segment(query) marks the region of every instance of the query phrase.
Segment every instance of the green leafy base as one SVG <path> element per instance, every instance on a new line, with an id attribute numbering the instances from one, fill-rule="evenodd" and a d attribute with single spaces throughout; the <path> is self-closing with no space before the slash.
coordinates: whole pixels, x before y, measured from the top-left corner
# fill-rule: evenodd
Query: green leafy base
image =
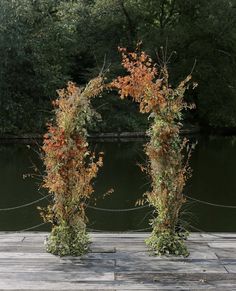
<path id="1" fill-rule="evenodd" d="M 187 237 L 188 233 L 179 233 L 168 231 L 164 232 L 159 232 L 161 233 L 152 232 L 151 236 L 147 239 L 145 241 L 150 251 L 155 255 L 170 255 L 181 256 L 185 256 L 185 257 L 189 255 L 189 253 L 185 244 L 184 241 Z"/>
<path id="2" fill-rule="evenodd" d="M 88 252 L 89 241 L 89 237 L 86 231 L 81 229 L 80 227 L 74 227 L 62 225 L 58 225 L 60 226 L 55 226 L 52 230 L 51 234 L 50 234 L 46 243 L 46 248 L 47 252 L 57 255 L 62 256 L 80 256 Z"/>

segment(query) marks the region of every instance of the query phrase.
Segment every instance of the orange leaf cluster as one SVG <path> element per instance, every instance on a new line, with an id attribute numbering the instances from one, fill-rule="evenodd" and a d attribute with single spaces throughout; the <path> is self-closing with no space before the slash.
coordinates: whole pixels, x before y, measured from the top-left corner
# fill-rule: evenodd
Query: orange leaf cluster
<path id="1" fill-rule="evenodd" d="M 145 52 L 137 53 L 136 52 L 128 53 L 125 48 L 120 48 L 122 55 L 122 64 L 129 74 L 123 77 L 119 77 L 111 83 L 111 87 L 118 88 L 121 98 L 126 98 L 130 95 L 136 102 L 140 103 L 140 111 L 143 113 L 148 113 L 152 110 L 158 111 L 160 107 L 165 105 L 166 100 L 161 89 L 163 80 L 161 78 L 157 78 L 158 74 L 157 68 L 153 64 L 152 60 Z"/>
<path id="2" fill-rule="evenodd" d="M 91 81 L 83 91 L 70 81 L 66 89 L 58 90 L 59 98 L 53 102 L 56 117 L 54 125 L 48 125 L 48 131 L 44 136 L 44 141 L 43 145 L 45 172 L 43 187 L 48 189 L 53 196 L 53 205 L 47 209 L 50 213 L 42 213 L 45 219 L 57 224 L 64 222 L 68 225 L 72 225 L 78 223 L 85 225 L 86 219 L 85 212 L 86 202 L 90 197 L 93 192 L 92 180 L 96 177 L 98 170 L 103 164 L 102 152 L 96 160 L 95 154 L 89 151 L 86 136 L 86 119 L 88 114 L 92 113 L 90 106 L 90 99 L 103 90 L 102 79 L 99 77 Z"/>

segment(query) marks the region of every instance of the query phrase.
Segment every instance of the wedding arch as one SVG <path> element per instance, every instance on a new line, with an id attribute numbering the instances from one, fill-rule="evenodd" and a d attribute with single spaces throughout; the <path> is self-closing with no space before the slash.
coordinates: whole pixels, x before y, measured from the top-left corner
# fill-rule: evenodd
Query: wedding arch
<path id="1" fill-rule="evenodd" d="M 70 81 L 66 89 L 58 90 L 58 99 L 53 102 L 55 114 L 55 119 L 53 123 L 48 125 L 48 132 L 44 135 L 43 152 L 43 160 L 45 167 L 45 173 L 43 185 L 52 196 L 52 203 L 45 208 L 40 210 L 44 221 L 52 223 L 52 230 L 47 242 L 47 251 L 59 255 L 80 255 L 88 251 L 89 239 L 86 229 L 87 218 L 85 212 L 86 207 L 93 192 L 93 180 L 97 175 L 98 170 L 103 164 L 102 152 L 97 156 L 88 149 L 87 132 L 88 124 L 98 116 L 91 104 L 91 99 L 101 94 L 104 89 L 118 89 L 121 98 L 132 98 L 139 105 L 140 113 L 147 113 L 152 122 L 147 132 L 149 140 L 145 146 L 145 151 L 148 158 L 148 164 L 141 166 L 141 170 L 146 172 L 151 180 L 151 190 L 145 193 L 141 203 L 146 203 L 154 208 L 155 216 L 150 222 L 152 229 L 152 233 L 146 241 L 148 247 L 155 254 L 187 255 L 188 251 L 184 243 L 187 232 L 181 228 L 179 220 L 182 206 L 185 201 L 183 190 L 187 179 L 191 173 L 188 163 L 190 152 L 187 148 L 187 138 L 181 139 L 180 134 L 182 110 L 193 107 L 192 103 L 188 105 L 184 100 L 184 94 L 189 85 L 191 79 L 190 75 L 175 88 L 170 85 L 168 70 L 165 64 L 158 69 L 150 57 L 143 51 L 128 52 L 126 48 L 119 48 L 122 55 L 122 65 L 127 72 L 126 76 L 120 76 L 108 85 L 104 85 L 104 77 L 100 75 L 92 80 L 82 89 Z"/>

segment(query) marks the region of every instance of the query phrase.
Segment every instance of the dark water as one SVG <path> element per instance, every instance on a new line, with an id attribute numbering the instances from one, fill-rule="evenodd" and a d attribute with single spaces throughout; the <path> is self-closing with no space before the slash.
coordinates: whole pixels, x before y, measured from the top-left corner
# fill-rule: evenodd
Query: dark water
<path id="1" fill-rule="evenodd" d="M 191 165 L 193 169 L 193 175 L 185 189 L 185 193 L 192 197 L 218 204 L 236 205 L 236 137 L 213 136 L 207 137 L 193 137 L 192 142 L 199 141 L 191 159 Z M 111 142 L 92 144 L 97 149 L 105 152 L 104 167 L 100 172 L 95 185 L 96 206 L 103 208 L 113 208 L 118 209 L 134 207 L 135 202 L 149 188 L 149 182 L 136 164 L 145 162 L 145 156 L 142 151 L 144 140 L 134 142 Z M 38 199 L 44 194 L 42 190 L 38 190 L 40 183 L 40 179 L 22 178 L 24 174 L 33 172 L 32 167 L 43 168 L 37 154 L 34 151 L 35 147 L 28 148 L 24 145 L 6 144 L 8 145 L 0 145 L 0 208 L 16 206 Z M 185 214 L 183 218 L 190 225 L 205 231 L 215 231 L 236 232 L 236 209 L 230 209 L 200 204 L 196 202 L 188 201 L 184 207 Z M 124 230 L 135 230 L 147 228 L 149 219 L 151 215 L 151 209 L 147 208 L 128 212 L 107 212 L 88 208 L 89 226 L 92 229 L 119 231 Z M 20 230 L 42 223 L 36 208 L 37 205 L 45 205 L 46 200 L 35 205 L 12 211 L 0 211 L 0 230 Z M 111 188 L 114 188 L 114 193 L 104 197 L 104 193 Z M 50 228 L 44 225 L 36 230 L 47 230 Z"/>

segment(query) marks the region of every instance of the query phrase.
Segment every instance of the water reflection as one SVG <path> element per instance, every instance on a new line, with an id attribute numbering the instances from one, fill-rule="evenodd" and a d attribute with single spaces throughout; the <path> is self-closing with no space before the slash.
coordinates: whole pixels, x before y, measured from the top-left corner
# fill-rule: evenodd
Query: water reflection
<path id="1" fill-rule="evenodd" d="M 192 138 L 193 143 L 197 138 L 198 144 L 192 156 L 191 163 L 193 170 L 193 175 L 185 189 L 185 193 L 198 199 L 220 204 L 236 205 L 236 137 L 228 136 L 201 136 Z M 98 176 L 95 187 L 96 206 L 104 208 L 127 208 L 134 207 L 136 201 L 149 187 L 149 181 L 140 170 L 137 164 L 145 162 L 145 156 L 143 152 L 143 141 L 133 142 L 108 142 L 92 143 L 92 149 L 105 152 L 104 166 Z M 40 181 L 22 178 L 25 173 L 32 172 L 32 163 L 42 170 L 42 166 L 37 154 L 33 150 L 28 148 L 24 145 L 9 144 L 0 146 L 0 208 L 9 207 L 26 203 L 42 197 L 42 190 L 38 191 Z M 197 228 L 207 231 L 236 231 L 236 209 L 220 208 L 188 201 L 184 207 L 185 215 L 181 218 Z M 148 223 L 152 210 L 148 208 L 130 212 L 103 212 L 92 209 L 88 209 L 89 224 L 90 228 L 104 230 L 134 230 L 148 227 Z M 0 230 L 20 230 L 42 222 L 41 221 L 35 204 L 26 208 L 7 212 L 0 211 Z M 114 193 L 108 196 L 103 196 L 110 188 L 114 188 Z M 39 230 L 47 230 L 48 226 L 43 226 Z M 45 205 L 46 201 L 37 204 Z"/>

